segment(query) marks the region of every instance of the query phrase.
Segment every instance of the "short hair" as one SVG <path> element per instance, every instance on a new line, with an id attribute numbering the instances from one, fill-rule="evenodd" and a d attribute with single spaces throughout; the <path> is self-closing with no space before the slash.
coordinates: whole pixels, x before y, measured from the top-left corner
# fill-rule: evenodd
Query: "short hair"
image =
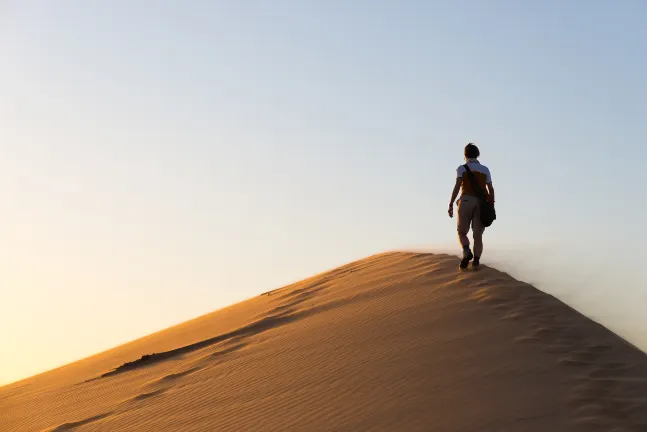
<path id="1" fill-rule="evenodd" d="M 464 152 L 465 157 L 471 159 L 477 158 L 480 156 L 480 152 L 477 146 L 472 143 L 468 143 L 465 147 Z"/>

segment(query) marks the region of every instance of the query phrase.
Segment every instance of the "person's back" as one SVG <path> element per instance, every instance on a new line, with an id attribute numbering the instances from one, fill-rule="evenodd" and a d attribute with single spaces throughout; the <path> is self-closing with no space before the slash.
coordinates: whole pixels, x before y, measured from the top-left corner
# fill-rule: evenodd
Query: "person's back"
<path id="1" fill-rule="evenodd" d="M 482 190 L 486 192 L 487 196 L 487 184 L 491 182 L 491 175 L 489 169 L 478 161 L 478 159 L 467 159 L 466 163 L 475 177 Z M 457 178 L 461 178 L 461 197 L 466 196 L 477 198 L 479 197 L 478 191 L 474 190 L 474 186 L 467 175 L 466 176 L 467 171 L 464 165 L 460 165 L 457 169 Z"/>
<path id="2" fill-rule="evenodd" d="M 449 216 L 453 217 L 453 207 L 459 192 L 461 193 L 458 203 L 457 229 L 460 244 L 463 248 L 463 257 L 460 267 L 465 269 L 473 258 L 473 266 L 478 268 L 483 250 L 482 236 L 485 229 L 480 219 L 479 193 L 475 188 L 465 165 L 460 165 L 457 169 L 456 181 L 449 206 Z M 494 190 L 490 170 L 478 161 L 481 152 L 474 144 L 470 143 L 464 149 L 466 165 L 473 174 L 475 179 L 489 201 L 494 205 Z M 474 240 L 474 252 L 471 251 L 468 235 L 471 226 Z"/>

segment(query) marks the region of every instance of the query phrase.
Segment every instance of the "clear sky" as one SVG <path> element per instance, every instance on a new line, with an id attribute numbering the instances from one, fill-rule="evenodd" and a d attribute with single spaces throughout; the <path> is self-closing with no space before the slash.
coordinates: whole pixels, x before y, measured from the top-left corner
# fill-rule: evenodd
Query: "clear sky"
<path id="1" fill-rule="evenodd" d="M 455 224 L 445 213 L 464 145 L 471 140 L 481 147 L 483 163 L 490 167 L 497 193 L 498 220 L 486 234 L 484 259 L 556 295 L 647 349 L 647 319 L 641 316 L 647 297 L 644 271 L 647 203 L 643 170 L 647 132 L 647 28 L 647 3 L 640 1 L 269 1 L 4 1 L 0 7 L 0 383 L 7 383 L 89 355 L 337 265 L 381 251 L 414 247 L 458 253 Z"/>

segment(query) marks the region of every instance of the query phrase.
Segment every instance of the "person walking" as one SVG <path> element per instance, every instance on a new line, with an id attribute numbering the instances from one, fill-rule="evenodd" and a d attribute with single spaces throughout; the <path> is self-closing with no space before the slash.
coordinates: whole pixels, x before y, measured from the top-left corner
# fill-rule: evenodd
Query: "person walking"
<path id="1" fill-rule="evenodd" d="M 457 228 L 459 242 L 463 249 L 462 259 L 460 263 L 460 269 L 468 268 L 469 262 L 473 260 L 472 265 L 475 269 L 479 267 L 483 249 L 483 235 L 485 228 L 481 220 L 479 191 L 474 188 L 480 186 L 480 188 L 485 194 L 485 198 L 494 206 L 494 190 L 490 170 L 484 165 L 479 162 L 480 152 L 478 147 L 471 142 L 464 147 L 464 156 L 466 164 L 458 167 L 456 181 L 452 193 L 448 211 L 450 218 L 454 217 L 454 204 L 459 193 L 461 194 L 457 202 Z M 473 236 L 474 248 L 472 252 L 468 235 L 471 226 Z M 468 171 L 474 174 L 471 179 Z M 473 184 L 474 179 L 479 185 Z"/>

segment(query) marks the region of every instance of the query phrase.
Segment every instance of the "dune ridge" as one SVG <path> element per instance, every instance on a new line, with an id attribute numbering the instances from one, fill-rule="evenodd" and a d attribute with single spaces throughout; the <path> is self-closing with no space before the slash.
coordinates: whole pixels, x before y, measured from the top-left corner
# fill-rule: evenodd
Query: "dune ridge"
<path id="1" fill-rule="evenodd" d="M 157 431 L 252 430 L 563 431 L 647 431 L 647 356 L 626 341 L 551 296 L 486 266 L 479 271 L 458 272 L 454 256 L 404 252 L 391 252 L 372 256 L 278 289 L 49 372 L 0 388 L 0 431 Z"/>

